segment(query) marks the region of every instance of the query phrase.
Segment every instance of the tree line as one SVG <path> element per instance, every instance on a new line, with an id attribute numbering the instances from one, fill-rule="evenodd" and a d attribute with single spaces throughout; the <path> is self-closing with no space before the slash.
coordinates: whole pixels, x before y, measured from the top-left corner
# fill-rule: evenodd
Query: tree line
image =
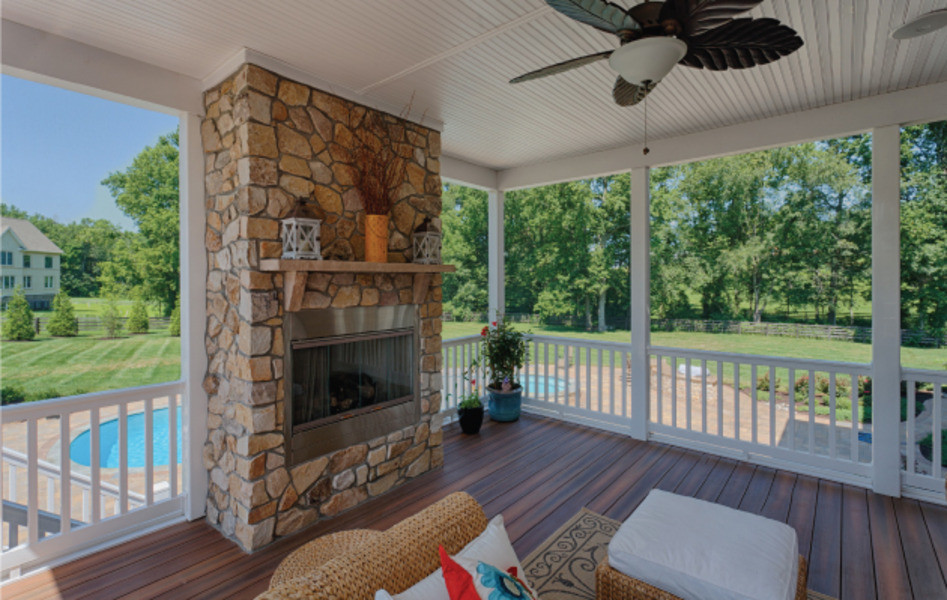
<path id="1" fill-rule="evenodd" d="M 820 323 L 870 325 L 871 251 L 871 136 L 867 134 L 655 169 L 651 173 L 651 307 L 652 317 L 755 320 L 792 319 Z M 629 174 L 616 175 L 509 192 L 505 202 L 507 312 L 531 312 L 548 321 L 565 320 L 590 328 L 627 327 L 629 274 Z M 902 217 L 901 240 L 903 326 L 943 334 L 947 320 L 947 121 L 907 127 L 902 132 Z M 457 265 L 457 273 L 444 275 L 445 308 L 459 315 L 487 310 L 487 193 L 449 184 L 444 189 L 444 262 Z"/>
<path id="2" fill-rule="evenodd" d="M 178 132 L 173 132 L 160 137 L 154 145 L 145 147 L 124 171 L 110 173 L 102 182 L 108 189 L 120 210 L 134 222 L 136 231 L 125 231 L 108 220 L 87 218 L 65 224 L 39 214 L 31 214 L 10 205 L 0 204 L 0 215 L 29 220 L 64 252 L 61 258 L 61 289 L 73 297 L 137 297 L 157 304 L 165 316 L 172 314 L 179 295 L 179 217 Z"/>

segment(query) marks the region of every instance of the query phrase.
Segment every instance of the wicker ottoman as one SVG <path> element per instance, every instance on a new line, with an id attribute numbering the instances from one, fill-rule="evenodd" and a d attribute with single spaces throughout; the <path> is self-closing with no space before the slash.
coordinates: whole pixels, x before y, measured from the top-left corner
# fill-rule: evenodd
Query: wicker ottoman
<path id="1" fill-rule="evenodd" d="M 635 599 L 662 600 L 744 598 L 783 600 L 806 600 L 807 566 L 804 558 L 799 555 L 795 531 L 786 525 L 763 517 L 695 499 L 654 489 L 641 505 L 618 530 L 609 545 L 608 555 L 596 568 L 596 600 L 619 600 Z"/>
<path id="2" fill-rule="evenodd" d="M 276 569 L 270 581 L 270 587 L 272 588 L 296 578 L 306 576 L 315 568 L 334 558 L 350 552 L 364 544 L 375 541 L 381 535 L 380 531 L 364 529 L 342 531 L 322 536 L 298 548 L 283 559 Z"/>

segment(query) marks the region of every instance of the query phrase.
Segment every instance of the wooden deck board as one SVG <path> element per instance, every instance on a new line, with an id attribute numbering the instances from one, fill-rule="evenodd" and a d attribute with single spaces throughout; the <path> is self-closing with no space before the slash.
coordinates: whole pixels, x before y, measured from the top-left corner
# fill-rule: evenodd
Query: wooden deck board
<path id="1" fill-rule="evenodd" d="M 583 506 L 619 520 L 626 518 L 653 487 L 721 503 L 789 523 L 799 534 L 800 550 L 810 561 L 810 588 L 842 598 L 928 598 L 947 593 L 947 508 L 884 497 L 862 489 L 656 443 L 644 443 L 624 436 L 526 415 L 519 422 L 506 424 L 487 423 L 479 436 L 464 436 L 454 424 L 445 428 L 445 467 L 423 476 L 383 496 L 248 556 L 203 522 L 178 524 L 159 532 L 10 583 L 0 589 L 0 595 L 7 600 L 32 600 L 48 598 L 251 598 L 266 589 L 272 571 L 287 553 L 321 534 L 354 527 L 385 528 L 454 491 L 467 490 L 482 503 L 489 518 L 502 512 L 518 553 L 525 555 Z"/>

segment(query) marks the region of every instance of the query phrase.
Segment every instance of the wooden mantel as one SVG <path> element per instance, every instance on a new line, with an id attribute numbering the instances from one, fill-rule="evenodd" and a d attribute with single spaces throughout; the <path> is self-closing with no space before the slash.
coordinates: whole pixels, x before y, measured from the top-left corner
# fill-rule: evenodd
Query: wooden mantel
<path id="1" fill-rule="evenodd" d="M 417 305 L 423 302 L 434 274 L 452 272 L 456 270 L 456 266 L 439 264 L 431 265 L 408 263 L 376 263 L 357 261 L 274 259 L 262 259 L 260 263 L 260 270 L 268 272 L 284 272 L 284 306 L 287 311 L 297 311 L 301 309 L 309 272 L 369 274 L 414 274 L 414 301 Z"/>

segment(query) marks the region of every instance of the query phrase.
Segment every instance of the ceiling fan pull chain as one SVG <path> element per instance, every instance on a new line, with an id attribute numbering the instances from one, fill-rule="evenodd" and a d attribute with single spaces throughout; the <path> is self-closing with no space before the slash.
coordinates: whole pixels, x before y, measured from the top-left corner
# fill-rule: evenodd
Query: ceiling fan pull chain
<path id="1" fill-rule="evenodd" d="M 650 149 L 648 146 L 648 129 L 647 110 L 648 100 L 646 95 L 643 102 L 644 104 L 644 143 L 643 154 L 648 156 Z M 645 82 L 643 85 L 647 86 L 649 82 Z"/>

